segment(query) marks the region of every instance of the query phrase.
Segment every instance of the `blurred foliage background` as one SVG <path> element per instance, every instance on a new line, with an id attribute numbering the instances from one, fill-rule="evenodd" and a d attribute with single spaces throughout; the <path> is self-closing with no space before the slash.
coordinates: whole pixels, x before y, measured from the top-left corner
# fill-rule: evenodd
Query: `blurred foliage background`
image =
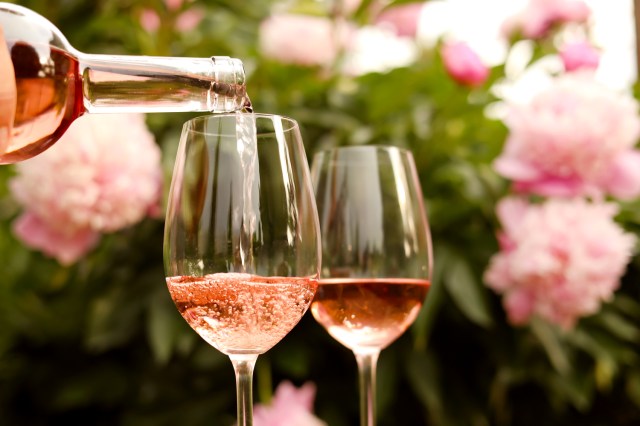
<path id="1" fill-rule="evenodd" d="M 507 133 L 503 123 L 486 118 L 484 108 L 493 101 L 489 92 L 457 86 L 445 73 L 438 53 L 426 49 L 412 66 L 354 77 L 281 63 L 262 57 L 258 49 L 258 26 L 270 13 L 273 2 L 261 0 L 204 0 L 196 3 L 206 11 L 203 21 L 191 31 L 175 30 L 176 13 L 168 12 L 162 0 L 25 0 L 19 2 L 52 20 L 76 48 L 87 53 L 107 53 L 187 56 L 227 55 L 243 59 L 248 75 L 248 89 L 256 111 L 288 115 L 300 121 L 309 159 L 321 147 L 350 144 L 393 144 L 411 149 L 415 156 L 428 209 L 435 250 L 435 282 L 421 315 L 409 332 L 381 354 L 378 376 L 379 425 L 640 425 L 640 291 L 637 258 L 633 261 L 614 300 L 568 333 L 540 321 L 516 329 L 507 323 L 498 297 L 484 286 L 481 277 L 491 255 L 497 250 L 494 206 L 508 187 L 489 164 L 501 151 Z M 164 280 L 161 251 L 163 220 L 151 218 L 125 231 L 106 236 L 98 249 L 74 266 L 66 267 L 24 247 L 11 233 L 11 222 L 20 210 L 5 185 L 14 172 L 10 165 L 0 169 L 0 423 L 7 425 L 231 425 L 235 418 L 234 373 L 228 358 L 206 344 L 187 325 L 172 304 Z M 256 402 L 267 402 L 280 380 L 316 383 L 315 414 L 332 426 L 358 424 L 357 376 L 354 355 L 334 341 L 308 314 L 289 336 L 257 361 L 254 395 Z M 154 114 L 147 121 L 163 151 L 164 173 L 168 185 L 182 123 L 193 114 Z M 141 27 L 139 19 L 143 7 L 163 12 L 159 31 L 150 34 Z M 624 227 L 637 233 L 640 229 L 638 202 L 623 205 Z M 500 67 L 494 68 L 490 80 L 503 75 Z M 367 20 L 362 7 L 355 19 Z"/>

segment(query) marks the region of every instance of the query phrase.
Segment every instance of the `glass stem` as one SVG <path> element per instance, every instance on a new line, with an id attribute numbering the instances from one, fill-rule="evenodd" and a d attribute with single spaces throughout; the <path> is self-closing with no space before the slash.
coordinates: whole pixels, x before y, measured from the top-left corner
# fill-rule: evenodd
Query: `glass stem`
<path id="1" fill-rule="evenodd" d="M 237 426 L 253 426 L 253 402 L 252 391 L 253 373 L 258 354 L 243 354 L 241 355 L 229 355 L 234 368 L 236 379 L 237 403 Z"/>
<path id="2" fill-rule="evenodd" d="M 359 383 L 360 415 L 360 426 L 375 426 L 376 404 L 376 371 L 377 361 L 381 350 L 377 349 L 370 350 L 354 351 L 358 365 Z"/>

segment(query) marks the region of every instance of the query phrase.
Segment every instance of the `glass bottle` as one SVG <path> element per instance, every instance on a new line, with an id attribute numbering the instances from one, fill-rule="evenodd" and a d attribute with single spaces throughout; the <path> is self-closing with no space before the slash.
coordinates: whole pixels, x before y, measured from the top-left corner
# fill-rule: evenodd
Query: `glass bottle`
<path id="1" fill-rule="evenodd" d="M 75 119 L 86 113 L 119 112 L 177 112 L 196 111 L 229 112 L 251 107 L 246 93 L 245 75 L 242 63 L 239 59 L 221 56 L 206 58 L 188 58 L 85 54 L 74 49 L 59 30 L 48 20 L 27 8 L 7 3 L 0 3 L 0 116 L 0 164 L 13 163 L 33 157 L 55 143 Z"/>

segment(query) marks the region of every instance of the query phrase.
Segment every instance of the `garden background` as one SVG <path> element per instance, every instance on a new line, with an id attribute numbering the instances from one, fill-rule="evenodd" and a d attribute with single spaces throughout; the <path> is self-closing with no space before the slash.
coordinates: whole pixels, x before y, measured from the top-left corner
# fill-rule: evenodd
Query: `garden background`
<path id="1" fill-rule="evenodd" d="M 435 257 L 433 285 L 422 313 L 409 331 L 380 355 L 378 377 L 379 425 L 640 425 L 640 283 L 635 235 L 640 233 L 639 165 L 635 149 L 640 127 L 631 87 L 601 88 L 593 77 L 602 54 L 590 39 L 592 17 L 584 4 L 574 0 L 520 2 L 525 11 L 502 26 L 506 61 L 488 61 L 467 44 L 445 36 L 427 44 L 415 34 L 424 3 L 367 1 L 153 0 L 27 0 L 19 2 L 54 21 L 76 49 L 89 53 L 195 56 L 228 55 L 244 60 L 248 90 L 256 111 L 288 115 L 300 121 L 308 157 L 323 147 L 356 144 L 392 144 L 410 149 L 415 156 L 431 226 Z M 182 123 L 195 114 L 149 114 L 144 123 L 102 124 L 100 136 L 77 132 L 58 143 L 99 150 L 90 161 L 62 152 L 0 169 L 0 423 L 8 425 L 232 425 L 235 418 L 234 372 L 228 358 L 206 344 L 187 325 L 172 304 L 164 280 L 162 257 L 163 208 Z M 256 404 L 269 404 L 279 383 L 315 386 L 314 415 L 331 426 L 358 424 L 357 376 L 354 355 L 334 341 L 308 314 L 284 340 L 257 361 L 254 394 Z M 56 248 L 31 239 L 15 224 L 25 213 L 37 210 L 36 202 L 57 213 L 59 230 L 72 223 L 90 234 L 79 252 L 56 253 Z M 508 89 L 532 70 L 544 73 L 543 85 L 574 73 L 581 75 L 563 87 L 561 99 L 578 99 L 543 115 L 544 101 L 532 101 L 510 122 Z M 112 210 L 83 205 L 89 219 L 64 211 L 63 194 L 79 193 L 84 178 Z M 87 168 L 99 168 L 109 157 L 109 174 L 130 183 L 114 188 L 87 178 Z M 517 223 L 495 211 L 509 197 L 528 224 Z M 537 236 L 549 239 L 525 253 L 520 265 L 508 257 Z M 520 131 L 528 125 L 534 144 L 544 147 L 538 159 L 519 155 L 532 149 Z M 137 190 L 140 179 L 149 179 L 151 199 Z M 152 138 L 153 146 L 132 147 L 136 141 Z M 564 259 L 552 268 L 544 263 L 554 256 Z M 541 160 L 559 153 L 562 158 L 548 164 Z M 594 112 L 581 108 L 595 99 Z M 560 120 L 566 126 L 553 133 Z"/>

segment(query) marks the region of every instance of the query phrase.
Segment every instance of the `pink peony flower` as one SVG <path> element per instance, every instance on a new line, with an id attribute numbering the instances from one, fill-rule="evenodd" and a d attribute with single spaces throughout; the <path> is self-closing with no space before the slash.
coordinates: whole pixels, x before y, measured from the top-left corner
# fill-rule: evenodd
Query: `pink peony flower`
<path id="1" fill-rule="evenodd" d="M 464 42 L 451 42 L 443 45 L 441 51 L 442 59 L 446 70 L 453 79 L 460 84 L 468 86 L 477 86 L 483 84 L 489 76 L 489 69 L 481 60 L 479 56 Z"/>
<path id="2" fill-rule="evenodd" d="M 13 228 L 14 234 L 28 247 L 42 251 L 46 255 L 55 258 L 63 265 L 69 265 L 75 262 L 94 247 L 99 242 L 100 234 L 87 227 L 83 228 L 75 229 L 63 227 L 56 228 L 51 226 L 34 214 L 26 210 L 14 223 Z"/>
<path id="3" fill-rule="evenodd" d="M 313 402 L 315 394 L 315 386 L 311 383 L 306 383 L 302 387 L 297 388 L 289 382 L 281 382 L 276 391 L 274 397 L 270 405 L 256 405 L 254 412 L 254 425 L 259 426 L 326 426 L 326 423 L 317 418 L 312 414 Z"/>
<path id="4" fill-rule="evenodd" d="M 496 159 L 494 166 L 501 175 L 515 181 L 515 190 L 547 196 L 567 196 L 588 195 L 597 196 L 607 193 L 616 197 L 628 199 L 640 195 L 640 154 L 633 148 L 640 134 L 640 120 L 637 113 L 638 103 L 630 96 L 614 92 L 577 73 L 572 73 L 554 80 L 551 87 L 537 95 L 527 105 L 513 106 L 506 120 L 510 133 L 503 153 Z"/>
<path id="5" fill-rule="evenodd" d="M 504 295 L 503 304 L 511 323 L 517 325 L 527 323 L 533 315 L 537 315 L 566 329 L 570 329 L 580 317 L 597 313 L 602 302 L 610 300 L 631 257 L 636 237 L 623 231 L 613 220 L 617 206 L 607 203 L 589 203 L 583 199 L 551 199 L 542 204 L 532 205 L 519 198 L 506 198 L 497 205 L 497 215 L 503 225 L 503 231 L 499 238 L 502 250 L 492 258 L 484 277 L 487 285 L 498 293 Z"/>
<path id="6" fill-rule="evenodd" d="M 185 10 L 177 16 L 175 22 L 175 28 L 179 31 L 192 31 L 203 19 L 205 14 L 203 10 L 197 7 L 196 7 Z M 161 24 L 162 20 L 157 11 L 147 8 L 142 10 L 139 20 L 142 27 L 148 32 L 153 32 L 157 31 Z M 168 10 L 172 12 L 178 11 L 183 5 L 183 0 L 164 0 Z"/>
<path id="7" fill-rule="evenodd" d="M 562 47 L 559 53 L 566 71 L 570 72 L 580 69 L 587 69 L 594 70 L 598 68 L 600 60 L 600 52 L 587 42 L 568 43 Z"/>
<path id="8" fill-rule="evenodd" d="M 95 244 L 100 233 L 114 232 L 136 223 L 152 212 L 157 212 L 162 188 L 162 173 L 160 165 L 160 151 L 152 135 L 146 127 L 143 115 L 126 115 L 107 114 L 103 115 L 87 115 L 76 121 L 56 144 L 46 152 L 37 157 L 16 166 L 17 174 L 10 182 L 10 188 L 15 198 L 26 210 L 14 225 L 15 235 L 29 246 L 40 250 L 66 264 L 74 263 Z"/>
<path id="9" fill-rule="evenodd" d="M 515 32 L 520 31 L 525 38 L 537 39 L 545 37 L 555 25 L 573 22 L 580 23 L 584 22 L 588 19 L 591 12 L 587 4 L 580 0 L 529 0 L 527 6 L 520 12 L 515 15 L 510 17 L 503 23 L 502 30 L 503 34 L 508 37 L 512 36 Z"/>
<path id="10" fill-rule="evenodd" d="M 190 31 L 196 28 L 203 19 L 205 14 L 203 10 L 199 8 L 195 7 L 185 11 L 178 16 L 176 20 L 175 26 L 178 31 Z"/>
<path id="11" fill-rule="evenodd" d="M 158 14 L 154 10 L 150 9 L 143 9 L 140 16 L 139 20 L 142 27 L 144 29 L 148 32 L 153 32 L 157 31 L 160 26 L 160 18 Z"/>
<path id="12" fill-rule="evenodd" d="M 331 64 L 336 59 L 339 49 L 345 45 L 348 29 L 337 24 L 326 18 L 296 14 L 276 14 L 262 22 L 259 29 L 259 41 L 260 49 L 265 56 L 289 64 L 294 64 L 306 66 L 313 66 L 317 65 L 326 66 Z"/>
<path id="13" fill-rule="evenodd" d="M 177 10 L 181 8 L 184 2 L 183 0 L 164 0 L 164 2 L 168 9 L 173 11 Z"/>
<path id="14" fill-rule="evenodd" d="M 419 21 L 421 12 L 424 6 L 424 2 L 418 2 L 414 3 L 410 3 L 397 6 L 386 9 L 377 17 L 375 21 L 376 25 L 382 25 L 387 26 L 394 30 L 397 35 L 400 36 L 415 37 L 418 30 Z"/>

